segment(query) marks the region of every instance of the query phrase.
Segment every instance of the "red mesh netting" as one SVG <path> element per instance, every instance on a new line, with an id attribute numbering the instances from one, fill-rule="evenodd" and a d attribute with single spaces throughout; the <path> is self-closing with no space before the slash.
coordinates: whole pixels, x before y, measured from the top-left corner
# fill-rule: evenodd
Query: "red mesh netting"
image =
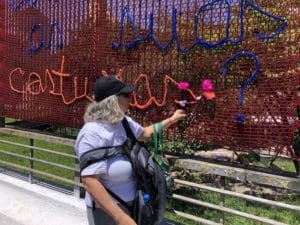
<path id="1" fill-rule="evenodd" d="M 139 87 L 132 102 L 131 114 L 140 122 L 145 124 L 165 118 L 181 103 L 187 102 L 185 108 L 190 114 L 187 124 L 181 124 L 166 133 L 167 138 L 197 143 L 208 143 L 231 147 L 239 150 L 262 149 L 297 158 L 290 147 L 295 132 L 299 127 L 299 119 L 295 113 L 300 101 L 297 92 L 300 79 L 300 71 L 296 68 L 299 57 L 299 42 L 300 2 L 296 0 L 202 0 L 145 1 L 137 0 L 97 0 L 36 0 L 32 1 L 18 0 L 0 0 L 0 58 L 1 94 L 3 105 L 2 116 L 71 127 L 80 127 L 85 106 L 92 100 L 93 84 L 97 77 L 107 74 L 118 74 L 127 82 L 135 82 Z M 213 83 L 215 98 L 209 99 L 200 84 L 206 79 L 210 79 Z M 181 91 L 176 84 L 183 81 L 189 83 L 189 88 Z"/>

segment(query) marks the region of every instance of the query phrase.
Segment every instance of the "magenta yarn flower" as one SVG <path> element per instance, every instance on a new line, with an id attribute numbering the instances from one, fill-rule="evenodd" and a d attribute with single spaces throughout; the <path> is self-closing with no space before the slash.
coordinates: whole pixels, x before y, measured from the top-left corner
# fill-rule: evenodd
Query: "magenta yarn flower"
<path id="1" fill-rule="evenodd" d="M 188 88 L 189 87 L 189 83 L 187 82 L 180 82 L 179 84 L 178 82 L 178 87 L 180 90 L 184 90 Z"/>
<path id="2" fill-rule="evenodd" d="M 212 91 L 213 87 L 213 85 L 211 81 L 212 80 L 204 80 L 202 83 L 202 89 L 205 91 Z"/>

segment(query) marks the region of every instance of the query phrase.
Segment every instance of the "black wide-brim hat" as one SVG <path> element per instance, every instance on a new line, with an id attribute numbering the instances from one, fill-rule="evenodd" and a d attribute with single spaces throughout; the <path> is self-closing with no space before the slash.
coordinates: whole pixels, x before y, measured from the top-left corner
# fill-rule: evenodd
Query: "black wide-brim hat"
<path id="1" fill-rule="evenodd" d="M 99 102 L 110 96 L 114 95 L 129 94 L 136 89 L 136 85 L 130 84 L 128 85 L 123 82 L 115 76 L 111 75 L 112 76 L 104 76 L 97 79 L 95 84 L 94 93 L 94 97 L 97 102 Z"/>

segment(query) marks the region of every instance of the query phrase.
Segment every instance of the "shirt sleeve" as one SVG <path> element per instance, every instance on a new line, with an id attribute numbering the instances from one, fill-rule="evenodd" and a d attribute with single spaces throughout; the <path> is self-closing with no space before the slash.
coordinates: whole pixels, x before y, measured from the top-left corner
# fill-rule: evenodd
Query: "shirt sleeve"
<path id="1" fill-rule="evenodd" d="M 131 118 L 126 116 L 126 118 L 132 131 L 136 138 L 137 140 L 140 137 L 144 129 L 140 124 L 136 122 Z"/>
<path id="2" fill-rule="evenodd" d="M 76 143 L 76 152 L 78 157 L 80 158 L 82 154 L 95 148 L 102 145 L 100 140 L 104 141 L 96 134 L 94 134 L 90 132 L 83 133 L 85 134 L 80 135 Z M 107 170 L 107 160 L 101 160 L 101 161 L 91 164 L 81 171 L 81 176 L 96 175 L 102 174 L 106 174 Z"/>

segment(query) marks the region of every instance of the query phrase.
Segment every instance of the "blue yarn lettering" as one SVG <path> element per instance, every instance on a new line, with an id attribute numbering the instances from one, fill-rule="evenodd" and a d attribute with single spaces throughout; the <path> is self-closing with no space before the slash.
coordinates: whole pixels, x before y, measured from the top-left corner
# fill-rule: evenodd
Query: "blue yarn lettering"
<path id="1" fill-rule="evenodd" d="M 8 0 L 8 4 L 14 12 L 15 11 L 19 11 L 23 6 L 25 2 L 28 7 L 32 8 L 36 7 L 36 5 L 38 1 L 38 0 L 31 1 L 29 0 L 19 0 L 19 2 L 15 5 L 14 6 L 13 0 Z M 49 3 L 53 2 L 54 3 L 58 2 L 58 0 L 48 0 Z"/>
<path id="2" fill-rule="evenodd" d="M 50 26 L 50 32 L 48 44 L 45 44 L 45 39 L 44 35 L 43 26 L 40 24 L 36 24 L 31 28 L 30 35 L 30 48 L 27 50 L 30 52 L 35 52 L 39 51 L 43 47 L 47 49 L 51 48 L 53 40 L 54 40 L 54 36 L 55 28 L 58 34 L 58 38 L 59 42 L 58 43 L 54 48 L 55 50 L 59 48 L 60 49 L 64 48 L 63 47 L 63 36 L 59 25 L 57 22 L 53 22 Z M 40 34 L 40 43 L 35 47 L 33 44 L 33 34 L 37 32 L 41 33 Z"/>
<path id="3" fill-rule="evenodd" d="M 249 78 L 240 85 L 240 95 L 239 104 L 242 105 L 243 105 L 244 97 L 244 88 L 252 82 L 256 77 L 259 71 L 259 61 L 258 57 L 254 54 L 250 52 L 238 52 L 225 61 L 223 65 L 222 66 L 222 73 L 224 77 L 225 77 L 227 73 L 226 68 L 228 64 L 236 58 L 242 55 L 245 55 L 251 57 L 255 60 L 255 70 Z M 236 116 L 236 120 L 240 123 L 243 123 L 245 119 L 245 117 L 243 114 L 239 114 Z"/>
<path id="4" fill-rule="evenodd" d="M 274 15 L 268 13 L 261 9 L 256 5 L 249 0 L 240 0 L 240 35 L 238 39 L 234 40 L 229 37 L 230 26 L 231 10 L 231 6 L 229 0 L 214 0 L 213 2 L 205 4 L 199 8 L 195 16 L 194 23 L 194 30 L 195 40 L 192 45 L 185 49 L 182 48 L 178 37 L 177 30 L 177 11 L 175 8 L 172 13 L 172 31 L 170 40 L 164 46 L 159 42 L 154 35 L 153 30 L 153 15 L 152 11 L 149 15 L 149 21 L 148 32 L 146 36 L 142 38 L 134 22 L 127 7 L 124 7 L 121 18 L 118 38 L 118 42 L 112 42 L 112 46 L 117 49 L 124 45 L 125 48 L 131 48 L 136 45 L 140 43 L 148 40 L 152 40 L 157 47 L 162 50 L 167 50 L 172 44 L 174 40 L 177 45 L 178 51 L 182 53 L 186 53 L 192 49 L 198 44 L 208 48 L 215 48 L 220 47 L 227 43 L 236 44 L 242 42 L 244 35 L 244 1 L 251 7 L 255 10 L 264 15 L 277 21 L 282 22 L 282 24 L 277 31 L 273 34 L 265 36 L 260 33 L 259 31 L 255 31 L 256 35 L 261 39 L 269 39 L 274 38 L 284 31 L 287 25 L 287 20 Z M 199 22 L 199 17 L 204 10 L 213 6 L 217 4 L 223 4 L 223 3 L 227 6 L 226 23 L 226 32 L 225 37 L 215 43 L 211 43 L 206 41 L 199 37 L 198 30 L 197 26 Z M 123 36 L 125 21 L 126 16 L 130 24 L 136 37 L 136 39 L 130 42 L 126 43 L 123 42 Z"/>
<path id="5" fill-rule="evenodd" d="M 229 58 L 225 61 L 222 67 L 222 73 L 224 77 L 225 77 L 227 73 L 226 66 L 232 61 L 236 58 L 242 55 L 246 55 L 253 58 L 255 61 L 255 70 L 249 78 L 240 85 L 240 97 L 239 104 L 242 105 L 243 105 L 243 92 L 245 87 L 250 84 L 257 75 L 259 71 L 259 61 L 258 57 L 254 54 L 250 52 L 238 52 Z"/>

